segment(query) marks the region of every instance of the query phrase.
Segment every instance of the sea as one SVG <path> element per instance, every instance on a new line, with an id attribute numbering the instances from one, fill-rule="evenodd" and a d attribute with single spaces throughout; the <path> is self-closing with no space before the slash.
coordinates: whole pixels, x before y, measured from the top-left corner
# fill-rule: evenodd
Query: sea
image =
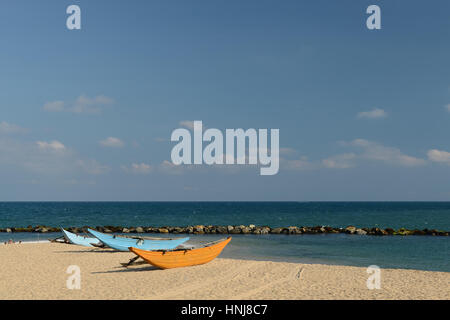
<path id="1" fill-rule="evenodd" d="M 276 227 L 301 226 L 321 226 L 344 227 L 351 225 L 358 227 L 365 227 L 423 229 L 434 229 L 450 231 L 450 202 L 0 202 L 0 228 L 42 225 L 67 227 L 72 226 L 103 226 L 108 225 L 128 227 L 147 226 L 229 225 L 253 225 Z M 366 236 L 339 234 L 294 235 L 234 235 L 230 244 L 223 252 L 221 257 L 240 259 L 283 261 L 295 263 L 313 263 L 367 267 L 373 265 L 383 268 L 399 268 L 450 272 L 450 237 L 434 236 Z M 39 241 L 58 236 L 58 234 L 18 233 L 0 233 L 0 242 L 12 239 L 16 241 Z M 225 235 L 190 235 L 190 243 L 195 244 L 204 243 L 221 238 Z M 171 234 L 164 235 L 160 237 L 170 237 L 183 236 Z"/>

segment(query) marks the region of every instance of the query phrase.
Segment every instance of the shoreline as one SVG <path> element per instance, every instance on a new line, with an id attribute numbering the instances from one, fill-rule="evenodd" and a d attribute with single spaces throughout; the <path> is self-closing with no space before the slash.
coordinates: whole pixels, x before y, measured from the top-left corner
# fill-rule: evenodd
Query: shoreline
<path id="1" fill-rule="evenodd" d="M 0 273 L 0 299 L 251 299 L 450 299 L 450 290 L 446 284 L 450 281 L 450 273 L 446 272 L 403 269 L 381 269 L 381 289 L 369 290 L 366 284 L 368 276 L 367 268 L 359 267 L 331 265 L 218 258 L 207 264 L 193 267 L 164 270 L 160 270 L 146 264 L 132 266 L 127 269 L 120 267 L 120 262 L 127 262 L 134 254 L 127 252 L 115 252 L 54 243 L 29 243 L 25 246 L 4 245 L 0 247 L 0 255 L 2 259 L 2 273 Z M 67 268 L 72 265 L 79 266 L 81 273 L 81 290 L 71 290 L 66 287 L 68 277 Z"/>
<path id="2" fill-rule="evenodd" d="M 290 263 L 308 265 L 315 265 L 343 267 L 349 267 L 364 268 L 359 265 L 348 263 L 344 263 L 321 261 L 319 262 L 305 261 L 300 258 L 294 259 L 291 257 L 276 257 L 267 256 L 267 257 L 231 258 L 232 257 L 220 258 L 222 259 L 226 259 L 246 261 L 268 262 L 281 263 Z M 0 247 L 3 246 L 9 246 L 27 244 L 53 244 L 56 242 L 51 242 L 50 240 L 41 240 L 37 241 L 27 241 L 15 242 L 11 244 L 4 244 L 0 243 Z M 405 267 L 389 267 L 385 269 L 400 270 L 418 271 L 433 272 L 439 272 L 450 273 L 450 271 L 431 269 L 405 268 Z M 71 246 L 74 248 L 91 250 L 94 248 L 84 248 L 80 246 L 68 243 L 57 243 L 59 244 L 63 244 Z M 120 253 L 111 249 L 106 247 L 107 248 L 99 248 L 100 253 L 102 250 L 109 251 L 114 251 L 114 253 Z"/>

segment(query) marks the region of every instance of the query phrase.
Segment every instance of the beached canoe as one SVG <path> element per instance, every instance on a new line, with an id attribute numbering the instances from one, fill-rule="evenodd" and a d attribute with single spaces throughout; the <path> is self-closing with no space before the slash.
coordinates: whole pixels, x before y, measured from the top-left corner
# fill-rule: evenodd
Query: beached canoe
<path id="1" fill-rule="evenodd" d="M 61 229 L 61 230 L 64 236 L 70 243 L 83 246 L 92 247 L 96 245 L 100 245 L 101 243 L 97 238 L 93 237 L 88 237 L 72 233 L 62 228 Z"/>
<path id="2" fill-rule="evenodd" d="M 130 247 L 129 250 L 137 255 L 153 266 L 163 269 L 175 268 L 198 265 L 207 263 L 217 257 L 231 240 L 231 237 L 210 243 L 201 248 L 189 249 L 178 249 L 170 251 L 161 250 L 155 251 L 148 251 L 139 249 L 134 247 Z"/>
<path id="3" fill-rule="evenodd" d="M 178 246 L 189 240 L 189 237 L 169 239 L 160 238 L 158 239 L 153 239 L 133 238 L 129 237 L 106 234 L 90 229 L 88 229 L 88 232 L 99 240 L 104 244 L 109 247 L 121 251 L 129 251 L 128 248 L 131 247 L 135 247 L 144 250 L 163 250 L 174 249 Z"/>

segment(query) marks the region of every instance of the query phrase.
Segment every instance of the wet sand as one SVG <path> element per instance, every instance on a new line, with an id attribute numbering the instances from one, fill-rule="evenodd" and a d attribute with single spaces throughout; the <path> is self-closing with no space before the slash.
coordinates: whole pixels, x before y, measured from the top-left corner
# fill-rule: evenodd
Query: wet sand
<path id="1" fill-rule="evenodd" d="M 159 270 L 147 264 L 140 264 L 124 269 L 120 264 L 135 256 L 132 253 L 93 248 L 86 248 L 73 245 L 48 243 L 0 245 L 1 270 L 0 275 L 0 299 L 450 299 L 450 272 L 441 272 L 393 269 L 381 269 L 381 289 L 368 290 L 366 282 L 369 275 L 365 268 L 357 267 L 227 259 L 218 258 L 207 264 L 193 267 L 165 270 Z M 67 268 L 72 265 L 79 266 L 81 274 L 81 289 L 67 289 L 67 280 L 72 275 L 67 273 Z"/>

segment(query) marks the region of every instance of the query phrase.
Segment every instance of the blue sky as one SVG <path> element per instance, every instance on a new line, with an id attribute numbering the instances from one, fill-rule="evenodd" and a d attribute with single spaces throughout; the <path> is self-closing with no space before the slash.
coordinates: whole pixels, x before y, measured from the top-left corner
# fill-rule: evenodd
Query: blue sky
<path id="1" fill-rule="evenodd" d="M 39 1 L 5 0 L 0 3 L 0 88 L 0 200 L 396 200 L 450 200 L 450 63 L 450 26 L 448 1 L 252 1 Z M 170 165 L 171 132 L 193 120 L 201 120 L 208 128 L 280 128 L 281 169 L 276 176 L 260 176 L 258 168 L 247 166 L 223 167 L 174 167 Z M 72 4 L 80 5 L 82 12 L 82 30 L 66 29 L 66 8 Z M 382 30 L 366 29 L 366 7 L 377 3 L 381 8 Z"/>

